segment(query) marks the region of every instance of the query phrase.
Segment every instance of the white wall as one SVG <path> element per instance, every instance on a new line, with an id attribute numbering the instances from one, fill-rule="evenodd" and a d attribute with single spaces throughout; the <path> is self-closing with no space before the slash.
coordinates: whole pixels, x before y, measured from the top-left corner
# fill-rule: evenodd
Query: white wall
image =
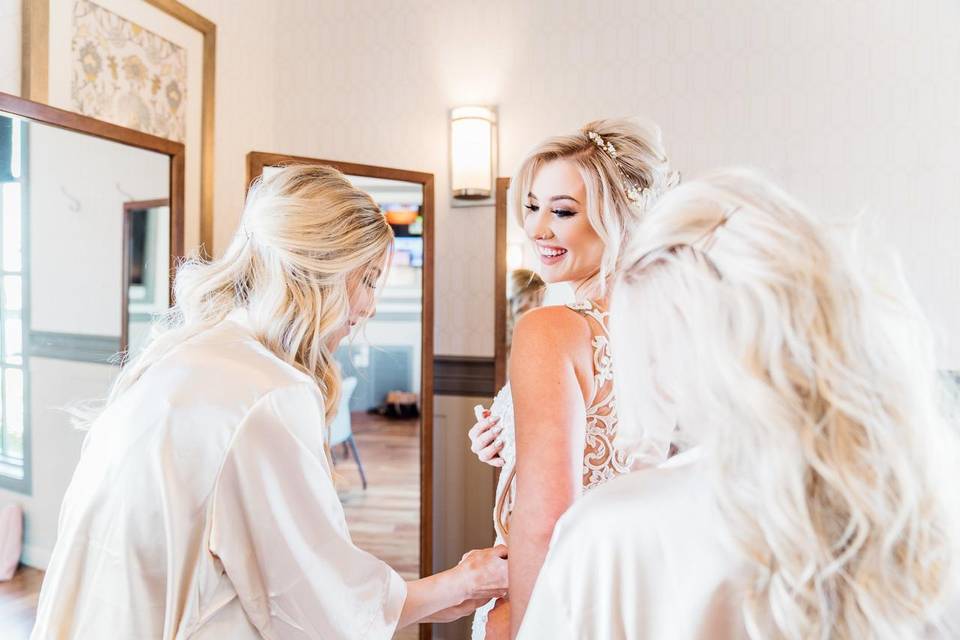
<path id="1" fill-rule="evenodd" d="M 22 0 L 0 0 L 0 92 L 18 95 L 20 90 L 21 56 L 21 8 Z"/>

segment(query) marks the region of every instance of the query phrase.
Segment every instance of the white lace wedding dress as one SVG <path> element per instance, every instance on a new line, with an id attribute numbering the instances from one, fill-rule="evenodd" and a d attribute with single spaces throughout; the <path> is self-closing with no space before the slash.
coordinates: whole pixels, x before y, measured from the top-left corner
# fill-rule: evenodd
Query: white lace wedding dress
<path id="1" fill-rule="evenodd" d="M 630 470 L 630 460 L 625 452 L 616 448 L 613 443 L 617 427 L 617 417 L 613 389 L 613 374 L 608 332 L 608 313 L 595 303 L 583 302 L 566 306 L 585 317 L 591 327 L 594 375 L 593 394 L 587 407 L 583 465 L 583 489 L 586 491 Z M 496 544 L 508 544 L 510 517 L 516 495 L 515 480 L 516 451 L 512 392 L 508 382 L 496 396 L 490 408 L 491 415 L 499 417 L 503 429 L 498 438 L 505 442 L 500 454 L 504 462 L 498 481 L 493 517 L 496 535 Z M 488 613 L 496 603 L 495 598 L 477 610 L 473 620 L 472 640 L 483 640 Z"/>

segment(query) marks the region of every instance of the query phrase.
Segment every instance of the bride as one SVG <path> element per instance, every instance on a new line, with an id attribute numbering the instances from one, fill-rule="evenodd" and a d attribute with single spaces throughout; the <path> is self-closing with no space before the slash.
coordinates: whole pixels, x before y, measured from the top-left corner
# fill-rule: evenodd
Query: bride
<path id="1" fill-rule="evenodd" d="M 617 424 L 612 365 L 607 333 L 609 283 L 618 266 L 622 246 L 653 199 L 676 182 L 676 174 L 670 170 L 658 128 L 618 119 L 592 122 L 573 134 L 552 138 L 539 145 L 523 161 L 512 188 L 521 225 L 539 253 L 544 282 L 572 284 L 578 301 L 570 305 L 541 307 L 525 314 L 515 323 L 510 360 L 510 382 L 497 396 L 487 419 L 483 415 L 471 431 L 472 449 L 484 462 L 502 467 L 493 518 L 499 544 L 510 544 L 508 598 L 489 602 L 474 617 L 473 638 L 501 638 L 517 632 L 556 522 L 580 494 L 630 469 L 631 457 L 613 445 Z M 649 451 L 639 452 L 665 458 L 670 442 L 651 442 Z"/>

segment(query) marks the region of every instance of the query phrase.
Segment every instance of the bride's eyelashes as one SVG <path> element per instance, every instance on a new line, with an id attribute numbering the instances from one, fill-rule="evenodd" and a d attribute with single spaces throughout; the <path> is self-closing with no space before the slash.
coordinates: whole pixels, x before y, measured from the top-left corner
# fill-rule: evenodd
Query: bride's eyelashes
<path id="1" fill-rule="evenodd" d="M 550 211 L 559 218 L 565 218 L 570 217 L 576 215 L 575 211 L 564 209 L 554 209 Z M 524 207 L 531 212 L 536 212 L 540 209 L 539 205 L 531 204 L 527 203 Z"/>

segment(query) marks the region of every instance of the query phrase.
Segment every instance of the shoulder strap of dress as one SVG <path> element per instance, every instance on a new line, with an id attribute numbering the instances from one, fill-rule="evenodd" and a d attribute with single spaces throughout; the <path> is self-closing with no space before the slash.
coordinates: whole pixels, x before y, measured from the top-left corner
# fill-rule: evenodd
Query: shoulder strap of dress
<path id="1" fill-rule="evenodd" d="M 605 336 L 608 335 L 608 324 L 609 312 L 599 305 L 592 301 L 587 300 L 582 302 L 568 303 L 565 306 L 571 310 L 580 314 L 594 321 L 591 325 L 592 327 L 594 323 L 600 327 L 600 332 L 592 331 L 594 335 L 601 334 Z"/>

